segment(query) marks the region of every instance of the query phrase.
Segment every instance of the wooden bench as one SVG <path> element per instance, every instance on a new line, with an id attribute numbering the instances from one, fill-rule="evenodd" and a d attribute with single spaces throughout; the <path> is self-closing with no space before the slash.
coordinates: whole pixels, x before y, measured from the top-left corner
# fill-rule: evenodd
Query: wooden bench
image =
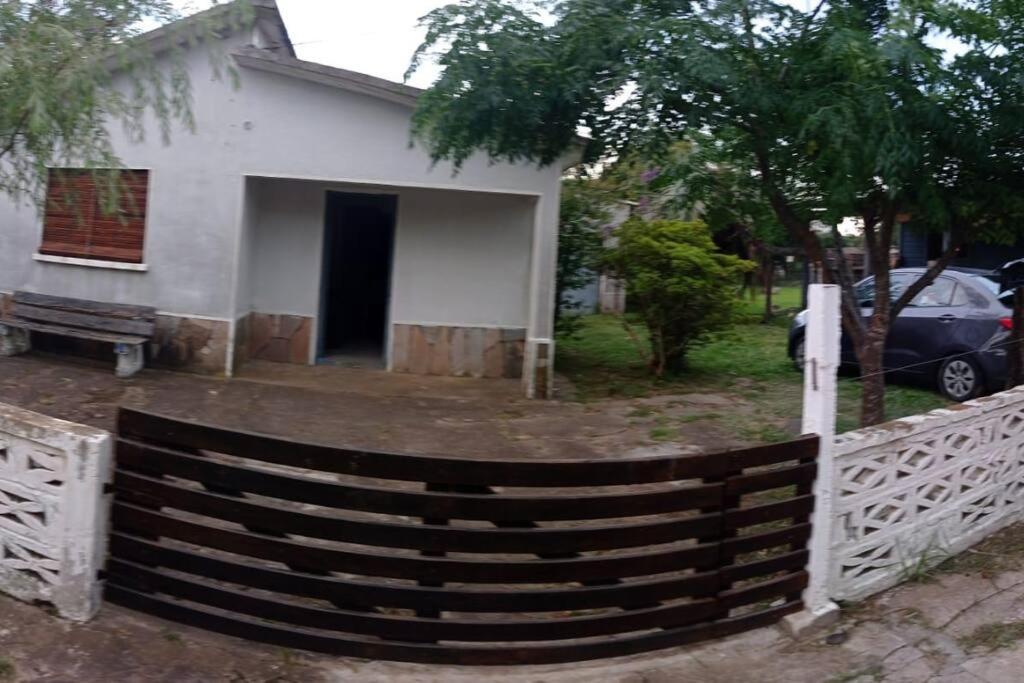
<path id="1" fill-rule="evenodd" d="M 152 339 L 155 330 L 156 308 L 108 303 L 23 292 L 14 292 L 10 311 L 0 321 L 0 356 L 11 356 L 26 352 L 31 348 L 30 333 L 37 332 L 110 343 L 114 344 L 117 359 L 116 376 L 126 378 L 136 374 L 144 366 L 144 344 Z"/>

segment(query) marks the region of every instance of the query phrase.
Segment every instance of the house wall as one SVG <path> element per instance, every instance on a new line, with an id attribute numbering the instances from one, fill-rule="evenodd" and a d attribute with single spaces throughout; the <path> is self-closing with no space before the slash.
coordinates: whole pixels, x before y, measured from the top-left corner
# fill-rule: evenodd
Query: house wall
<path id="1" fill-rule="evenodd" d="M 467 223 L 445 222 L 445 207 L 413 189 L 430 188 L 520 194 L 543 207 L 538 213 L 542 260 L 502 259 L 498 250 L 523 237 L 520 231 L 509 237 L 500 224 L 487 231 L 492 245 L 483 253 L 495 257 L 485 265 L 468 263 L 467 255 L 478 258 L 478 251 L 444 252 L 437 243 L 420 240 L 410 232 L 402 245 L 395 314 L 404 320 L 526 326 L 520 298 L 532 287 L 535 297 L 549 297 L 557 229 L 559 166 L 540 169 L 528 164 L 491 164 L 482 154 L 467 161 L 457 174 L 449 163 L 433 164 L 425 150 L 409 144 L 412 107 L 333 87 L 248 68 L 239 68 L 240 89 L 211 77 L 208 52 L 196 48 L 184 56 L 192 78 L 195 131 L 173 128 L 170 146 L 164 145 L 155 120 L 148 121 L 145 141 L 131 142 L 118 127 L 111 131 L 115 147 L 126 167 L 149 168 L 151 187 L 146 229 L 145 272 L 34 261 L 41 235 L 41 220 L 34 207 L 0 199 L 0 291 L 22 290 L 114 302 L 155 306 L 167 319 L 166 333 L 152 355 L 176 367 L 229 368 L 240 322 L 252 309 L 307 316 L 316 314 L 317 270 L 308 266 L 318 242 L 299 227 L 295 235 L 284 234 L 266 253 L 251 253 L 247 240 L 254 230 L 247 216 L 245 177 L 252 176 L 311 179 L 338 184 L 384 184 L 409 190 L 407 212 L 439 214 L 429 218 L 450 246 L 485 246 L 467 216 L 482 218 L 486 200 L 465 199 L 448 208 L 452 214 L 466 213 Z M 320 191 L 289 184 L 295 193 L 289 225 L 319 226 L 323 215 Z M 515 301 L 488 295 L 476 300 L 471 290 L 491 283 L 494 275 L 517 278 L 525 272 L 523 280 L 512 285 Z M 197 347 L 197 335 L 178 334 L 176 318 L 212 324 L 211 337 L 234 342 Z M 449 279 L 441 273 L 416 273 L 411 266 L 415 249 L 425 249 L 424 266 L 441 263 L 479 281 Z M 550 303 L 529 317 L 536 336 L 550 337 Z M 421 296 L 414 288 L 427 286 L 456 301 L 441 301 Z M 248 34 L 227 38 L 221 48 L 228 52 L 250 41 Z M 300 276 L 280 276 L 293 271 L 288 263 L 304 263 Z M 266 258 L 284 259 L 284 268 Z"/>
<path id="2" fill-rule="evenodd" d="M 249 262 L 242 267 L 249 289 L 239 296 L 240 311 L 253 312 L 244 321 L 235 349 L 239 356 L 290 362 L 311 362 L 315 353 L 317 320 L 320 316 L 325 204 L 328 191 L 386 193 L 398 197 L 389 320 L 396 327 L 389 334 L 400 354 L 392 369 L 440 374 L 479 374 L 483 376 L 518 376 L 529 313 L 529 284 L 536 199 L 528 196 L 254 178 L 248 184 L 253 214 L 248 223 Z M 426 337 L 453 340 L 440 346 L 416 344 L 418 330 L 429 329 Z M 485 352 L 508 360 L 484 362 Z M 455 350 L 465 336 L 465 352 Z M 498 331 L 494 341 L 485 330 Z"/>

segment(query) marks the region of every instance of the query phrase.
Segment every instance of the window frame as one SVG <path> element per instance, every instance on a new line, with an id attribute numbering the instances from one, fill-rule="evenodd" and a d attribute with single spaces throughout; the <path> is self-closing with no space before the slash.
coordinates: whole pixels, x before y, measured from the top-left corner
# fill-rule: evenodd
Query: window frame
<path id="1" fill-rule="evenodd" d="M 48 174 L 43 208 L 39 216 L 39 240 L 33 259 L 39 262 L 112 269 L 117 270 L 144 272 L 148 270 L 146 258 L 149 237 L 151 196 L 153 185 L 153 169 L 145 166 L 132 166 L 134 167 L 117 169 L 105 168 L 94 169 L 75 167 L 47 167 Z M 44 250 L 47 225 L 47 205 L 49 201 L 50 183 L 50 174 L 55 171 L 91 172 L 96 171 L 103 172 L 112 170 L 145 174 L 146 200 L 142 212 L 142 237 L 138 260 L 122 260 L 84 253 L 76 255 L 50 253 Z"/>

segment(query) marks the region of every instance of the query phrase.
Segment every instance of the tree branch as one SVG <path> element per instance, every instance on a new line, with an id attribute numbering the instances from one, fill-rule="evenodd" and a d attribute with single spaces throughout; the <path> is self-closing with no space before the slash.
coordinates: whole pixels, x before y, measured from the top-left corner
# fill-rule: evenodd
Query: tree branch
<path id="1" fill-rule="evenodd" d="M 951 240 L 950 246 L 921 277 L 911 284 L 891 306 L 891 316 L 896 317 L 920 292 L 933 283 L 936 278 L 953 260 L 963 244 L 963 239 L 959 237 L 955 240 Z"/>

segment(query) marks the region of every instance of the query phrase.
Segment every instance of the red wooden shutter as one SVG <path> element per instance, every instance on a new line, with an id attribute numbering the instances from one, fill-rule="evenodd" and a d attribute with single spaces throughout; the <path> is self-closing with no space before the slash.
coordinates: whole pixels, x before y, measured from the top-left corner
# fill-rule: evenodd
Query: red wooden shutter
<path id="1" fill-rule="evenodd" d="M 117 205 L 112 212 L 108 212 L 102 189 L 97 187 L 93 173 L 87 170 L 75 169 L 51 169 L 49 179 L 41 253 L 103 260 L 142 263 L 148 190 L 148 171 L 142 170 L 125 171 L 121 173 Z"/>

